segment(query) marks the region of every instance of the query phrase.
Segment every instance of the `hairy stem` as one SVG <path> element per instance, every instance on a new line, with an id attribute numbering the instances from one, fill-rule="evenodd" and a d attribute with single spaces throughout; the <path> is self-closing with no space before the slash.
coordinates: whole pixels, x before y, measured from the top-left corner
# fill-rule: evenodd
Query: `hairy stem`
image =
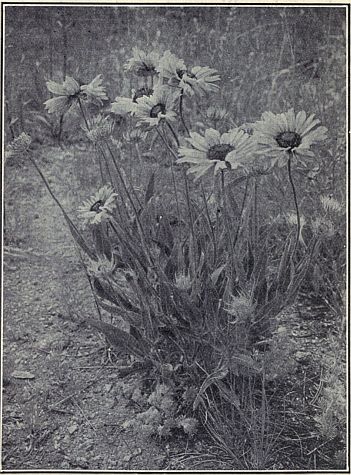
<path id="1" fill-rule="evenodd" d="M 146 238 L 144 230 L 141 222 L 139 216 L 139 214 L 135 206 L 134 202 L 126 184 L 120 169 L 116 161 L 113 153 L 108 143 L 106 141 L 106 146 L 109 152 L 116 170 L 120 181 L 126 194 L 131 205 L 133 209 L 136 221 L 138 225 L 139 230 L 143 249 L 148 260 L 153 267 L 153 260 L 146 244 Z"/>
<path id="2" fill-rule="evenodd" d="M 179 141 L 178 137 L 176 133 L 171 125 L 167 120 L 166 123 L 174 138 L 176 142 L 177 147 L 179 147 L 180 144 Z"/>
<path id="3" fill-rule="evenodd" d="M 188 136 L 190 136 L 190 133 L 185 121 L 183 113 L 183 104 L 184 94 L 184 90 L 182 89 L 180 94 L 179 105 L 179 112 L 182 124 L 187 133 Z"/>
<path id="4" fill-rule="evenodd" d="M 78 95 L 78 102 L 83 119 L 85 124 L 88 131 L 90 130 L 90 126 L 85 113 L 84 110 L 80 97 Z"/>
<path id="5" fill-rule="evenodd" d="M 172 183 L 173 185 L 176 203 L 176 205 L 179 223 L 181 221 L 180 208 L 179 206 L 178 195 L 175 178 L 172 159 L 170 163 L 171 167 Z M 156 130 L 158 134 L 166 146 L 169 151 L 173 152 L 173 151 L 169 146 L 166 140 L 163 136 L 159 129 L 156 126 Z"/>
<path id="6" fill-rule="evenodd" d="M 287 166 L 288 170 L 288 174 L 291 187 L 293 195 L 296 213 L 297 218 L 297 222 L 296 239 L 294 249 L 292 255 L 292 259 L 297 249 L 299 240 L 301 227 L 300 216 L 299 208 L 297 198 L 296 190 L 291 171 L 291 164 L 292 152 L 289 152 L 289 156 Z"/>
<path id="7" fill-rule="evenodd" d="M 215 265 L 217 258 L 217 246 L 215 233 L 211 222 L 208 206 L 207 201 L 202 183 L 201 186 L 201 192 L 205 207 L 206 215 L 212 238 L 213 244 L 213 253 L 214 251 L 213 260 L 213 264 Z"/>
<path id="8" fill-rule="evenodd" d="M 225 171 L 221 170 L 221 191 L 223 203 L 223 207 L 224 213 L 225 224 L 227 228 L 227 232 L 228 240 L 230 245 L 231 259 L 232 264 L 231 267 L 231 274 L 233 273 L 234 269 L 234 244 L 232 239 L 231 230 L 228 213 L 226 196 L 225 185 L 225 179 L 224 172 Z"/>
<path id="9" fill-rule="evenodd" d="M 242 224 L 242 220 L 244 209 L 245 206 L 248 193 L 249 177 L 247 177 L 245 188 L 244 195 L 240 212 L 239 221 L 239 223 L 236 232 L 233 245 L 235 249 L 235 246 L 236 244 L 238 239 Z"/>

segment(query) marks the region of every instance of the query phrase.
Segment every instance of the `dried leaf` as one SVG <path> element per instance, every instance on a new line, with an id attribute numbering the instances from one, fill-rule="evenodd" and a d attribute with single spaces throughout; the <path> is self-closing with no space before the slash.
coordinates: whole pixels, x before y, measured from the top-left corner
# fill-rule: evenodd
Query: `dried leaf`
<path id="1" fill-rule="evenodd" d="M 34 379 L 35 377 L 35 375 L 27 371 L 15 370 L 11 375 L 13 378 L 18 379 Z"/>

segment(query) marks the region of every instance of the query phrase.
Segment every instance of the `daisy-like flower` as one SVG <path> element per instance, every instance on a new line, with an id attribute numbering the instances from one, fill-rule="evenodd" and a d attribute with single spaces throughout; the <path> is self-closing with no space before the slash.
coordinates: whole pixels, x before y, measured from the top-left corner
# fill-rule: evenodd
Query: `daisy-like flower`
<path id="1" fill-rule="evenodd" d="M 126 132 L 123 136 L 124 140 L 128 143 L 138 144 L 145 141 L 147 136 L 147 132 L 139 128 L 136 128 Z"/>
<path id="2" fill-rule="evenodd" d="M 315 234 L 329 238 L 333 237 L 335 233 L 335 229 L 333 223 L 328 219 L 317 217 L 312 221 L 311 226 Z"/>
<path id="3" fill-rule="evenodd" d="M 45 106 L 49 113 L 55 113 L 62 114 L 66 112 L 78 99 L 80 91 L 80 86 L 74 78 L 67 76 L 66 80 L 62 84 L 52 81 L 48 81 L 46 84 L 49 91 L 53 94 L 57 96 L 44 102 Z"/>
<path id="4" fill-rule="evenodd" d="M 94 118 L 90 122 L 90 129 L 85 128 L 87 127 L 82 127 L 86 134 L 89 140 L 95 144 L 100 143 L 98 142 L 104 141 L 111 137 L 114 128 L 114 124 L 112 120 L 108 116 L 104 117 L 100 114 Z"/>
<path id="5" fill-rule="evenodd" d="M 27 134 L 23 132 L 18 136 L 7 146 L 5 153 L 5 160 L 10 159 L 17 158 L 15 157 L 21 156 L 26 152 L 27 152 L 32 142 L 32 141 L 31 137 Z"/>
<path id="6" fill-rule="evenodd" d="M 116 267 L 115 257 L 113 256 L 112 260 L 110 260 L 105 257 L 98 257 L 98 261 L 90 260 L 89 259 L 89 263 L 87 267 L 88 272 L 90 276 L 98 278 L 103 278 L 112 276 L 114 271 Z"/>
<path id="7" fill-rule="evenodd" d="M 240 167 L 244 167 L 248 164 L 256 149 L 256 145 L 249 135 L 238 128 L 233 129 L 226 133 L 222 134 L 214 129 L 211 128 L 206 130 L 203 136 L 195 132 L 191 132 L 188 141 L 192 148 L 181 146 L 179 150 L 180 159 L 176 163 L 189 163 L 191 168 L 187 171 L 194 174 L 196 180 L 213 168 L 215 176 L 220 170 L 231 169 L 236 169 Z"/>
<path id="8" fill-rule="evenodd" d="M 139 122 L 138 124 L 145 124 L 150 126 L 150 127 L 158 125 L 162 120 L 173 121 L 176 119 L 176 114 L 173 108 L 177 95 L 166 86 L 157 86 L 150 97 L 144 95 L 136 100 L 136 106 L 135 104 L 134 114 L 137 118 Z"/>
<path id="9" fill-rule="evenodd" d="M 191 289 L 191 278 L 189 274 L 181 271 L 175 274 L 175 283 L 176 287 L 180 290 L 187 291 L 190 289 Z"/>
<path id="10" fill-rule="evenodd" d="M 181 79 L 180 86 L 183 89 L 184 93 L 191 96 L 195 94 L 202 96 L 207 93 L 216 92 L 219 90 L 219 86 L 214 83 L 220 81 L 220 77 L 218 73 L 215 69 L 207 67 L 195 66 L 189 71 L 183 74 Z"/>
<path id="11" fill-rule="evenodd" d="M 183 93 L 191 96 L 195 94 L 202 96 L 208 92 L 216 92 L 220 87 L 215 83 L 219 81 L 220 77 L 214 68 L 196 66 L 190 69 L 187 68 L 183 60 L 178 58 L 172 53 L 170 51 L 166 51 L 161 59 L 159 63 L 158 70 L 162 82 L 174 87 L 177 87 L 183 90 Z"/>
<path id="12" fill-rule="evenodd" d="M 163 55 L 158 64 L 157 71 L 159 72 L 161 81 L 165 82 L 171 86 L 178 87 L 183 75 L 187 72 L 187 68 L 183 60 L 179 58 L 168 50 L 163 54 Z"/>
<path id="13" fill-rule="evenodd" d="M 320 200 L 325 211 L 330 213 L 334 213 L 338 214 L 343 212 L 343 209 L 341 204 L 331 196 L 321 196 Z"/>
<path id="14" fill-rule="evenodd" d="M 85 222 L 87 224 L 98 224 L 104 221 L 109 219 L 109 215 L 113 212 L 112 211 L 116 206 L 115 199 L 117 195 L 109 185 L 104 185 L 106 186 L 101 187 L 97 192 L 84 202 L 82 206 L 78 208 L 78 212 L 80 216 Z"/>
<path id="15" fill-rule="evenodd" d="M 287 160 L 288 154 L 293 154 L 298 157 L 313 157 L 314 155 L 311 149 L 312 145 L 320 142 L 326 139 L 327 128 L 323 126 L 316 127 L 320 122 L 313 113 L 308 118 L 305 111 L 301 111 L 296 114 L 291 108 L 287 113 L 275 114 L 271 112 L 264 112 L 261 120 L 255 123 L 254 128 L 254 136 L 258 144 L 262 146 L 262 153 L 270 155 L 279 166 L 284 166 Z"/>
<path id="16" fill-rule="evenodd" d="M 253 318 L 254 310 L 254 306 L 249 297 L 242 293 L 237 296 L 231 295 L 228 301 L 224 304 L 224 309 L 227 313 L 229 315 L 234 318 L 229 323 L 236 323 L 239 321 L 245 322 L 249 321 Z"/>
<path id="17" fill-rule="evenodd" d="M 132 90 L 132 97 L 130 98 L 119 96 L 116 97 L 115 101 L 111 105 L 111 112 L 118 115 L 133 114 L 134 112 L 137 100 L 138 99 L 144 96 L 151 96 L 153 92 L 153 89 L 147 87 L 143 87 L 137 90 Z"/>
<path id="18" fill-rule="evenodd" d="M 223 121 L 229 121 L 230 117 L 228 112 L 223 108 L 212 106 L 211 106 L 207 108 L 206 113 L 206 117 L 210 120 L 216 123 Z"/>
<path id="19" fill-rule="evenodd" d="M 102 75 L 100 74 L 93 79 L 89 84 L 81 86 L 81 90 L 83 98 L 92 102 L 102 105 L 103 101 L 108 99 L 106 94 L 106 90 L 104 86 L 102 86 Z"/>
<path id="20" fill-rule="evenodd" d="M 147 53 L 142 50 L 138 48 L 133 48 L 133 56 L 126 63 L 124 67 L 127 72 L 131 72 L 139 76 L 145 77 L 157 75 L 157 68 L 159 60 L 159 54 L 155 51 Z"/>

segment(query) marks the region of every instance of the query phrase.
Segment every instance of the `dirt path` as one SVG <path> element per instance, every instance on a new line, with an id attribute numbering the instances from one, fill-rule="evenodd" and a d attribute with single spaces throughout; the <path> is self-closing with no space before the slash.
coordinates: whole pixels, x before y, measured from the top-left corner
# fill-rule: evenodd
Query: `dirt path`
<path id="1" fill-rule="evenodd" d="M 28 192 L 18 195 L 15 205 L 26 226 L 25 238 L 20 250 L 5 254 L 4 305 L 4 341 L 3 456 L 2 465 L 4 469 L 115 469 L 133 470 L 138 469 L 159 469 L 166 464 L 166 456 L 161 447 L 142 437 L 123 430 L 122 424 L 135 413 L 121 393 L 124 385 L 133 385 L 133 381 L 121 382 L 116 371 L 107 360 L 102 337 L 88 329 L 83 329 L 74 323 L 57 318 L 57 313 L 68 314 L 72 309 L 95 317 L 94 304 L 87 280 L 83 272 L 72 241 L 59 210 L 49 198 L 39 178 L 27 167 L 22 171 L 9 170 L 10 179 L 15 179 L 16 173 L 28 173 Z M 65 162 L 57 164 L 53 174 L 64 170 Z M 61 196 L 67 206 L 64 190 L 60 189 Z"/>

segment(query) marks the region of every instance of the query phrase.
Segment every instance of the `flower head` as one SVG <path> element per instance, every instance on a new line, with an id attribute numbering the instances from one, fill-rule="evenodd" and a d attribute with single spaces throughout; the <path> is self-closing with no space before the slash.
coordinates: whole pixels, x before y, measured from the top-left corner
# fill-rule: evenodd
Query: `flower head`
<path id="1" fill-rule="evenodd" d="M 139 128 L 136 128 L 126 132 L 123 136 L 124 140 L 128 143 L 138 144 L 145 141 L 147 136 L 147 132 Z"/>
<path id="2" fill-rule="evenodd" d="M 5 153 L 5 158 L 6 160 L 10 158 L 15 158 L 22 155 L 26 152 L 27 152 L 32 142 L 32 141 L 31 137 L 27 134 L 23 132 L 18 136 L 7 146 Z"/>
<path id="3" fill-rule="evenodd" d="M 101 105 L 104 100 L 109 100 L 106 94 L 106 90 L 104 86 L 102 86 L 102 75 L 100 74 L 93 79 L 89 84 L 81 86 L 81 90 L 83 97 L 92 102 L 97 103 Z"/>
<path id="4" fill-rule="evenodd" d="M 165 82 L 171 86 L 178 87 L 183 75 L 187 69 L 185 64 L 183 60 L 178 58 L 174 54 L 167 50 L 163 55 L 159 62 L 157 69 L 160 75 L 161 81 Z"/>
<path id="5" fill-rule="evenodd" d="M 333 223 L 328 219 L 317 217 L 312 221 L 311 225 L 312 229 L 316 235 L 325 237 L 329 238 L 333 237 L 335 233 L 335 229 Z"/>
<path id="6" fill-rule="evenodd" d="M 254 313 L 254 306 L 252 302 L 248 296 L 243 293 L 236 296 L 232 294 L 226 303 L 225 301 L 224 309 L 228 315 L 233 318 L 230 319 L 230 323 L 249 322 L 252 320 Z"/>
<path id="7" fill-rule="evenodd" d="M 213 169 L 215 176 L 220 170 L 241 168 L 248 164 L 255 150 L 255 143 L 248 134 L 237 128 L 233 129 L 226 133 L 222 134 L 213 128 L 205 130 L 204 136 L 195 132 L 191 132 L 188 141 L 192 148 L 181 146 L 178 154 L 182 157 L 176 162 L 190 164 L 189 173 L 194 173 L 197 179 L 204 175 L 208 171 Z"/>
<path id="8" fill-rule="evenodd" d="M 131 72 L 137 75 L 142 77 L 151 76 L 157 75 L 157 67 L 159 59 L 159 53 L 155 52 L 146 53 L 138 48 L 133 48 L 133 56 L 127 62 L 124 67 L 126 71 Z"/>
<path id="9" fill-rule="evenodd" d="M 175 283 L 176 287 L 180 290 L 187 291 L 192 288 L 191 287 L 192 283 L 189 273 L 187 273 L 180 271 L 175 274 Z"/>
<path id="10" fill-rule="evenodd" d="M 66 80 L 62 84 L 52 81 L 48 81 L 46 84 L 49 91 L 53 94 L 57 96 L 44 102 L 45 106 L 49 113 L 55 113 L 62 114 L 66 112 L 72 105 L 78 99 L 80 91 L 80 86 L 74 78 L 67 76 Z"/>
<path id="11" fill-rule="evenodd" d="M 165 120 L 172 121 L 176 119 L 176 114 L 173 108 L 176 97 L 175 93 L 165 86 L 157 86 L 151 96 L 143 96 L 137 99 L 134 111 L 135 116 L 139 119 L 139 124 L 142 123 L 152 126 L 158 125 L 160 121 Z"/>
<path id="12" fill-rule="evenodd" d="M 143 87 L 137 90 L 132 90 L 132 97 L 130 98 L 119 96 L 116 97 L 115 101 L 111 105 L 111 112 L 115 114 L 122 115 L 129 114 L 129 113 L 133 114 L 134 113 L 137 100 L 138 99 L 144 96 L 151 96 L 153 92 L 153 89 L 145 87 Z"/>
<path id="13" fill-rule="evenodd" d="M 207 108 L 206 113 L 206 117 L 211 121 L 215 123 L 229 121 L 230 119 L 229 113 L 223 108 L 212 106 L 211 106 Z"/>
<path id="14" fill-rule="evenodd" d="M 262 146 L 262 153 L 270 155 L 280 167 L 285 165 L 288 154 L 293 154 L 302 157 L 302 156 L 313 157 L 314 155 L 311 149 L 312 145 L 322 141 L 326 138 L 327 128 L 322 126 L 316 127 L 320 122 L 314 115 L 307 117 L 306 112 L 302 111 L 296 114 L 291 108 L 287 113 L 275 114 L 271 112 L 266 112 L 262 115 L 262 119 L 254 124 L 254 136 L 258 144 Z"/>
<path id="15" fill-rule="evenodd" d="M 80 216 L 86 223 L 91 224 L 98 224 L 105 220 L 109 219 L 109 215 L 113 212 L 112 211 L 116 206 L 115 199 L 117 195 L 109 185 L 104 185 L 106 186 L 101 187 L 97 192 L 84 202 L 82 206 L 78 208 L 78 212 Z"/>
<path id="16" fill-rule="evenodd" d="M 195 66 L 189 71 L 183 74 L 180 84 L 180 87 L 184 90 L 184 94 L 190 95 L 191 96 L 195 94 L 202 96 L 207 93 L 216 92 L 219 90 L 219 86 L 214 83 L 220 81 L 220 77 L 215 69 L 206 67 Z"/>
<path id="17" fill-rule="evenodd" d="M 321 196 L 320 200 L 325 211 L 330 213 L 334 213 L 338 214 L 343 212 L 343 209 L 341 203 L 340 203 L 331 196 Z"/>
<path id="18" fill-rule="evenodd" d="M 158 71 L 162 82 L 174 87 L 177 87 L 183 90 L 184 94 L 191 95 L 197 94 L 201 96 L 208 92 L 215 92 L 220 88 L 215 83 L 219 81 L 220 77 L 215 69 L 204 67 L 196 66 L 191 69 L 187 68 L 183 60 L 178 58 L 172 53 L 170 51 L 166 51 L 160 60 L 158 67 Z"/>
<path id="19" fill-rule="evenodd" d="M 98 278 L 103 278 L 110 277 L 113 273 L 116 267 L 115 257 L 113 256 L 111 261 L 105 257 L 98 257 L 98 261 L 90 260 L 87 268 L 89 275 Z"/>
<path id="20" fill-rule="evenodd" d="M 104 141 L 111 137 L 114 127 L 114 123 L 109 116 L 104 117 L 100 114 L 95 117 L 96 118 L 91 119 L 90 124 L 90 128 L 82 127 L 86 134 L 89 140 L 96 144 L 102 141 Z"/>

